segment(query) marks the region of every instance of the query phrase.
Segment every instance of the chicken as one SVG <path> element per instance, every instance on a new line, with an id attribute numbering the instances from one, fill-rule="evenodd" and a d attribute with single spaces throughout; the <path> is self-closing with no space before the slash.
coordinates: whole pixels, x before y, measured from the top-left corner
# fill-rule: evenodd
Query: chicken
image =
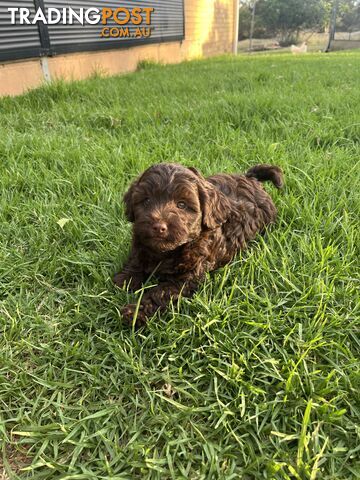
<path id="1" fill-rule="evenodd" d="M 299 46 L 293 45 L 291 45 L 291 52 L 294 54 L 299 54 L 306 53 L 307 51 L 307 44 L 308 43 L 304 42 Z"/>

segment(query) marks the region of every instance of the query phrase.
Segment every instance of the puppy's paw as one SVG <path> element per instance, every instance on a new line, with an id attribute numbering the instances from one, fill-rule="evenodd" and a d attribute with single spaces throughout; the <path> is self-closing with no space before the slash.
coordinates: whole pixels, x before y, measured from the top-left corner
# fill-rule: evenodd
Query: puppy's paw
<path id="1" fill-rule="evenodd" d="M 133 291 L 138 290 L 141 286 L 142 282 L 142 278 L 135 276 L 137 275 L 122 272 L 118 272 L 113 278 L 113 281 L 116 286 L 122 289 L 126 289 L 127 286 L 130 291 Z"/>
<path id="2" fill-rule="evenodd" d="M 121 309 L 121 314 L 124 321 L 124 322 L 130 326 L 132 326 L 134 321 L 134 317 L 136 313 L 137 305 L 135 304 L 128 304 Z M 144 309 L 143 305 L 140 305 L 137 314 L 135 322 L 136 327 L 140 327 L 146 324 L 148 319 L 148 318 L 144 310 Z"/>

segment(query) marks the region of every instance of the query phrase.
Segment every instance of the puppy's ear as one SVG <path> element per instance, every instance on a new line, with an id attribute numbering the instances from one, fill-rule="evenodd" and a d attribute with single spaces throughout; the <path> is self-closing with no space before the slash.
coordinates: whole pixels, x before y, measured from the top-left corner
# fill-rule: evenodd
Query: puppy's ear
<path id="1" fill-rule="evenodd" d="M 196 175 L 199 177 L 203 178 L 200 172 L 197 168 L 193 167 L 188 167 L 187 166 L 188 170 L 192 171 Z"/>
<path id="2" fill-rule="evenodd" d="M 230 214 L 231 208 L 230 202 L 222 192 L 211 183 L 204 178 L 196 168 L 192 167 L 187 167 L 198 176 L 198 186 L 199 196 L 202 212 L 202 223 L 205 228 L 212 229 L 226 222 Z"/>
<path id="3" fill-rule="evenodd" d="M 223 193 L 208 181 L 205 180 L 199 184 L 199 194 L 202 211 L 202 220 L 203 226 L 209 229 L 213 229 L 221 225 L 226 222 L 230 214 L 231 209 L 230 202 Z"/>
<path id="4" fill-rule="evenodd" d="M 133 182 L 128 190 L 125 194 L 123 198 L 123 199 L 125 206 L 125 214 L 128 221 L 133 222 L 134 222 L 135 219 L 134 215 L 133 202 L 133 195 L 136 184 L 137 185 L 138 181 L 134 181 L 136 182 Z"/>

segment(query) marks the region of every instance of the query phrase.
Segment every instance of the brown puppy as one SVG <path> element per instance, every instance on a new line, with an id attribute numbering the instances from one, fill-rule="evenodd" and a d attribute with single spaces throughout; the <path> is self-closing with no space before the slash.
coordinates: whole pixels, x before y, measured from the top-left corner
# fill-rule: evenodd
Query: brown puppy
<path id="1" fill-rule="evenodd" d="M 133 224 L 133 234 L 131 254 L 123 270 L 114 277 L 114 282 L 121 288 L 127 283 L 132 290 L 138 290 L 144 282 L 153 272 L 159 281 L 158 285 L 144 291 L 136 320 L 137 326 L 146 323 L 147 319 L 158 310 L 163 311 L 172 298 L 176 300 L 180 295 L 191 296 L 203 279 L 206 272 L 220 267 L 231 261 L 234 256 L 267 225 L 275 220 L 276 209 L 271 198 L 259 182 L 269 180 L 279 189 L 283 184 L 282 172 L 279 167 L 268 165 L 258 165 L 250 169 L 245 175 L 221 174 L 205 178 L 194 168 L 187 168 L 178 164 L 161 163 L 150 167 L 133 183 L 125 195 L 126 216 Z M 132 323 L 137 304 L 123 306 L 122 314 L 125 321 Z"/>

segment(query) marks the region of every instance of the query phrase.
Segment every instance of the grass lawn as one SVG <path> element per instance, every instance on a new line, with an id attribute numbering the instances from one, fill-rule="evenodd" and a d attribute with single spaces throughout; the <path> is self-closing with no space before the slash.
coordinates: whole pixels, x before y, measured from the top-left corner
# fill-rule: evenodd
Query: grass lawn
<path id="1" fill-rule="evenodd" d="M 164 67 L 146 64 L 136 73 L 125 76 L 44 87 L 21 97 L 0 99 L 0 449 L 0 477 L 11 478 L 95 480 L 100 479 L 224 479 L 347 480 L 360 476 L 359 450 L 359 262 L 360 52 L 328 54 L 228 57 Z M 131 228 L 125 219 L 121 196 L 133 178 L 145 168 L 158 161 L 174 161 L 199 167 L 203 173 L 242 172 L 255 163 L 267 162 L 279 165 L 285 170 L 286 186 L 282 193 L 269 186 L 279 210 L 278 224 L 255 242 L 230 265 L 210 276 L 193 299 L 185 299 L 149 322 L 148 328 L 133 332 L 122 325 L 119 308 L 134 297 L 112 286 L 111 277 L 128 255 Z"/>

